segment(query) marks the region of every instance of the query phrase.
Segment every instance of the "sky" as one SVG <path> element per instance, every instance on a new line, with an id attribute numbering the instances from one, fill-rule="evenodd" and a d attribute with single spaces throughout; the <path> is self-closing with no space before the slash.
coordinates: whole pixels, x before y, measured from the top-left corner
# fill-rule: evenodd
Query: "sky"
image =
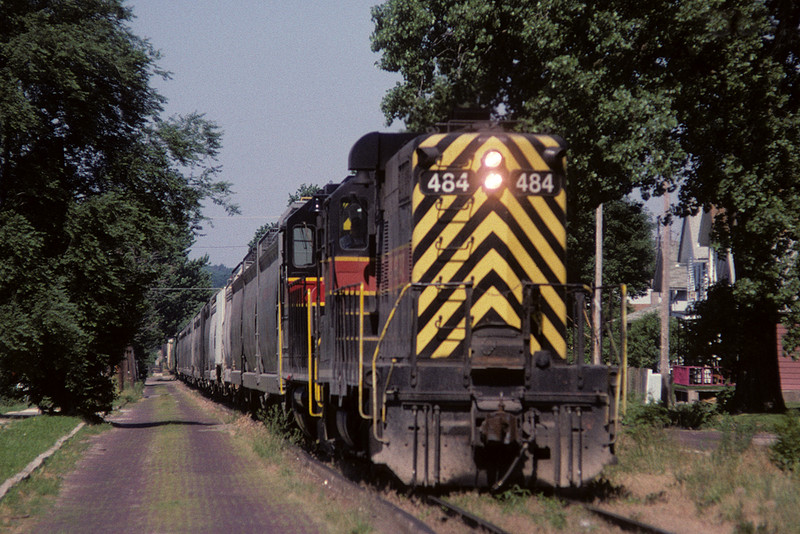
<path id="1" fill-rule="evenodd" d="M 402 131 L 403 125 L 397 122 L 388 127 L 380 108 L 381 97 L 400 80 L 399 74 L 383 72 L 375 65 L 380 55 L 371 52 L 369 37 L 373 30 L 370 8 L 380 0 L 299 1 L 255 0 L 127 0 L 136 18 L 129 24 L 135 34 L 146 39 L 163 55 L 157 66 L 172 73 L 169 81 L 154 77 L 150 83 L 168 100 L 163 117 L 199 112 L 222 128 L 224 144 L 217 161 L 223 167 L 219 179 L 232 182 L 233 200 L 241 209 L 240 216 L 227 216 L 222 208 L 208 205 L 204 213 L 210 220 L 190 251 L 192 259 L 208 254 L 210 263 L 235 267 L 242 259 L 257 228 L 278 219 L 287 207 L 288 196 L 304 183 L 321 185 L 342 180 L 347 174 L 347 159 L 350 148 L 361 136 L 372 131 Z"/>

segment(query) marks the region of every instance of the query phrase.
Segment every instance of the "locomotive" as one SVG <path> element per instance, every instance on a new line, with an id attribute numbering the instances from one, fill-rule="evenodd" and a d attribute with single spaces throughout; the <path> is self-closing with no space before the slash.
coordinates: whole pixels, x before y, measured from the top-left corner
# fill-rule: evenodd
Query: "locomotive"
<path id="1" fill-rule="evenodd" d="M 569 286 L 566 279 L 566 143 L 557 136 L 515 132 L 494 123 L 450 124 L 436 133 L 369 133 L 357 141 L 349 153 L 349 175 L 340 183 L 326 185 L 318 194 L 293 203 L 232 274 L 229 281 L 180 332 L 175 341 L 176 373 L 183 379 L 209 389 L 261 400 L 278 396 L 306 434 L 368 458 L 374 465 L 387 467 L 402 483 L 412 486 L 498 486 L 510 480 L 561 487 L 582 486 L 614 459 L 616 368 L 583 363 L 582 332 L 567 339 L 583 316 L 583 287 Z"/>

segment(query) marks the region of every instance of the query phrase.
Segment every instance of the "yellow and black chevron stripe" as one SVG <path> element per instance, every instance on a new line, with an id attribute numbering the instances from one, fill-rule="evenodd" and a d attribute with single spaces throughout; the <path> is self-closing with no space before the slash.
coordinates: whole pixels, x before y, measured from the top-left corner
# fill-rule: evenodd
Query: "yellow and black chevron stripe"
<path id="1" fill-rule="evenodd" d="M 523 281 L 541 284 L 540 321 L 532 333 L 531 350 L 548 350 L 563 358 L 566 354 L 565 330 L 566 312 L 563 294 L 556 286 L 566 283 L 565 254 L 566 237 L 565 224 L 566 195 L 564 189 L 552 196 L 516 195 L 506 186 L 488 194 L 481 186 L 471 194 L 424 194 L 417 182 L 413 194 L 413 282 L 430 284 L 419 294 L 416 341 L 417 353 L 420 357 L 439 358 L 465 354 L 466 313 L 470 313 L 472 329 L 490 325 L 521 328 Z M 548 136 L 504 133 L 458 133 L 431 135 L 419 147 L 436 147 L 442 156 L 431 169 L 468 169 L 478 173 L 483 155 L 490 150 L 500 151 L 504 157 L 508 174 L 519 169 L 549 171 L 541 154 L 548 147 L 558 146 L 558 141 Z M 471 283 L 472 295 L 469 304 L 466 286 L 456 283 Z M 418 164 L 415 153 L 414 168 Z M 414 175 L 420 177 L 421 168 Z"/>

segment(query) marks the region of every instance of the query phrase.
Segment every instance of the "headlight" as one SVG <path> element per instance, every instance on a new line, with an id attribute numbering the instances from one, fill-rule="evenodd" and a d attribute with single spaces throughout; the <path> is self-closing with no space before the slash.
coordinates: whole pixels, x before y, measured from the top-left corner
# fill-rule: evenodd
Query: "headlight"
<path id="1" fill-rule="evenodd" d="M 489 190 L 495 190 L 499 188 L 502 184 L 503 178 L 501 174 L 496 172 L 492 172 L 487 174 L 484 180 L 484 187 Z"/>
<path id="2" fill-rule="evenodd" d="M 486 168 L 495 169 L 499 167 L 503 162 L 503 157 L 500 152 L 495 150 L 491 150 L 484 155 L 483 162 L 483 166 Z"/>

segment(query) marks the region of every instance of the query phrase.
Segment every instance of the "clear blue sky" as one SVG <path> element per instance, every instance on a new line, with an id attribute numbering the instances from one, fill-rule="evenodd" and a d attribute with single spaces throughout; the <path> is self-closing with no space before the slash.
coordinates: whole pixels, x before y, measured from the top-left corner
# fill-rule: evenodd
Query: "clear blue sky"
<path id="1" fill-rule="evenodd" d="M 201 112 L 220 126 L 224 134 L 221 154 L 222 178 L 232 183 L 242 215 L 228 218 L 221 209 L 210 205 L 204 213 L 213 220 L 192 248 L 192 258 L 208 254 L 212 264 L 222 263 L 232 268 L 240 262 L 256 229 L 266 222 L 275 221 L 286 208 L 287 198 L 302 183 L 322 184 L 339 181 L 347 175 L 347 158 L 351 145 L 363 134 L 377 130 L 399 131 L 404 125 L 396 123 L 387 128 L 379 106 L 384 93 L 400 79 L 398 75 L 381 71 L 374 65 L 380 57 L 370 51 L 369 37 L 373 29 L 369 8 L 380 0 L 305 1 L 239 0 L 127 0 L 136 17 L 131 24 L 134 33 L 149 40 L 163 55 L 158 65 L 172 73 L 172 80 L 154 79 L 152 83 L 168 100 L 165 116 Z"/>

